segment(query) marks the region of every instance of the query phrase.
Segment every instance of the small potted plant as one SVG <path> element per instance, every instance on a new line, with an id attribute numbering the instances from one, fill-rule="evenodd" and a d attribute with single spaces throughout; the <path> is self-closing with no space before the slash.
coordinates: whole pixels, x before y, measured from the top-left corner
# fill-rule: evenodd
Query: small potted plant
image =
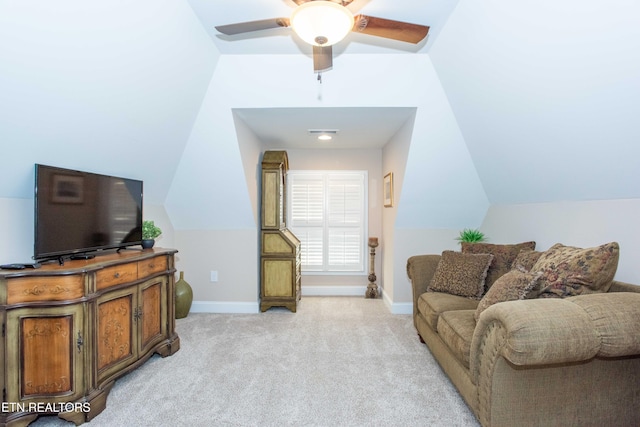
<path id="1" fill-rule="evenodd" d="M 154 224 L 154 221 L 148 220 L 144 220 L 142 227 L 142 240 L 141 244 L 144 249 L 152 248 L 155 242 L 155 238 L 157 238 L 163 232 L 160 228 Z"/>
<path id="2" fill-rule="evenodd" d="M 465 243 L 474 243 L 486 241 L 486 236 L 480 231 L 476 229 L 470 229 L 464 228 L 466 229 L 462 230 L 456 240 L 458 240 L 460 244 Z"/>

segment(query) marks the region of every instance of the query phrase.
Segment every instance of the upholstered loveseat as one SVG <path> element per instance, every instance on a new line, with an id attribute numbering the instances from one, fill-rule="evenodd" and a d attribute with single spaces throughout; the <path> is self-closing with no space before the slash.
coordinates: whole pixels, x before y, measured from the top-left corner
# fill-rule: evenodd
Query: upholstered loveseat
<path id="1" fill-rule="evenodd" d="M 420 337 L 483 426 L 640 426 L 640 286 L 614 281 L 619 249 L 616 243 L 585 249 L 556 245 L 543 252 L 533 250 L 534 241 L 515 245 L 476 244 L 463 246 L 462 252 L 446 251 L 439 255 L 412 256 L 407 263 L 407 271 L 413 287 L 414 323 Z"/>

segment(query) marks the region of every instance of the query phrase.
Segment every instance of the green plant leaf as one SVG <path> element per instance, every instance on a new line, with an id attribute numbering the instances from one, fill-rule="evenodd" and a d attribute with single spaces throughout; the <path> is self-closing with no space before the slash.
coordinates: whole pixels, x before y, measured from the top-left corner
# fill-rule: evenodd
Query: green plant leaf
<path id="1" fill-rule="evenodd" d="M 476 229 L 469 229 L 465 228 L 464 230 L 460 231 L 459 237 L 456 238 L 460 243 L 465 242 L 472 243 L 477 242 L 481 242 L 486 240 L 486 236 L 480 231 Z"/>
<path id="2" fill-rule="evenodd" d="M 162 232 L 160 228 L 154 224 L 154 221 L 148 220 L 144 220 L 142 227 L 142 237 L 144 240 L 157 238 Z"/>

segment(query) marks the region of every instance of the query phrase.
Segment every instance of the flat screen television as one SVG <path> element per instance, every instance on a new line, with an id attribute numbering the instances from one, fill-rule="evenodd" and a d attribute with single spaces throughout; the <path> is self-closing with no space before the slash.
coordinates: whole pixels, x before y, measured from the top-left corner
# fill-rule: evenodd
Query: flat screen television
<path id="1" fill-rule="evenodd" d="M 137 180 L 36 164 L 35 169 L 35 186 L 34 203 L 35 209 L 34 260 L 58 259 L 61 263 L 65 257 L 74 258 L 91 258 L 93 252 L 111 249 L 118 249 L 141 244 L 142 238 L 142 217 L 143 183 Z"/>

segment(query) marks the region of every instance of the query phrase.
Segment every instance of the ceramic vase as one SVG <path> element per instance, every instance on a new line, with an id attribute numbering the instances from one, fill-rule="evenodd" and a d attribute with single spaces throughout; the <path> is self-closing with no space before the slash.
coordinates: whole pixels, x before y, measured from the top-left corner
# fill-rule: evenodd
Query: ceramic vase
<path id="1" fill-rule="evenodd" d="M 153 247 L 155 242 L 155 240 L 153 239 L 143 239 L 141 242 L 141 244 L 143 249 L 148 249 Z"/>
<path id="2" fill-rule="evenodd" d="M 184 272 L 180 270 L 179 276 L 179 280 L 175 284 L 175 318 L 178 319 L 183 318 L 188 316 L 193 299 L 193 292 L 191 286 L 184 279 Z"/>

